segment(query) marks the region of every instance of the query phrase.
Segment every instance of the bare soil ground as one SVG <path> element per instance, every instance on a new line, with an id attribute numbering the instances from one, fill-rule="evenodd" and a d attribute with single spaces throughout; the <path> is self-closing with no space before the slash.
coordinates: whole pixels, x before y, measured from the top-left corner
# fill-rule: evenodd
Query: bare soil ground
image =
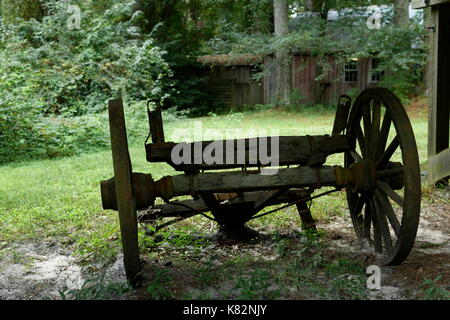
<path id="1" fill-rule="evenodd" d="M 234 242 L 223 238 L 215 232 L 215 227 L 205 234 L 190 234 L 188 244 L 176 238 L 180 245 L 173 245 L 173 240 L 164 239 L 144 252 L 143 286 L 136 290 L 130 290 L 124 285 L 125 278 L 121 256 L 108 265 L 95 264 L 88 259 L 72 257 L 70 249 L 66 249 L 56 240 L 52 242 L 0 243 L 0 299 L 105 299 L 109 298 L 130 299 L 392 299 L 405 299 L 446 298 L 450 287 L 450 188 L 436 189 L 423 196 L 420 225 L 414 248 L 406 261 L 399 266 L 381 267 L 381 290 L 370 290 L 366 288 L 365 267 L 378 263 L 377 257 L 355 240 L 350 217 L 337 215 L 318 223 L 319 236 L 304 235 L 296 224 L 279 231 L 269 226 L 259 229 L 260 236 L 247 243 Z M 96 278 L 91 276 L 102 274 Z"/>

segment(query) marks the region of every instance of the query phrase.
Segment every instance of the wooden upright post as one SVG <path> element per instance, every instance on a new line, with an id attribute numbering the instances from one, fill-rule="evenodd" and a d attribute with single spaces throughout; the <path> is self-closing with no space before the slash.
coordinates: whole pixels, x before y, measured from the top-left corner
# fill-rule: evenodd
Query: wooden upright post
<path id="1" fill-rule="evenodd" d="M 431 7 L 432 23 L 434 26 L 434 31 L 431 37 L 432 45 L 431 50 L 432 60 L 431 97 L 429 115 L 428 148 L 428 157 L 430 158 L 449 147 L 449 126 L 450 104 L 450 11 L 450 2 L 437 6 Z M 431 31 L 433 26 L 429 26 Z"/>
<path id="2" fill-rule="evenodd" d="M 311 230 L 316 231 L 316 225 L 314 220 L 311 214 L 311 212 L 306 202 L 301 202 L 296 204 L 297 208 L 297 209 L 301 219 L 302 225 L 302 230 Z"/>
<path id="3" fill-rule="evenodd" d="M 123 105 L 121 99 L 109 101 L 109 115 L 112 155 L 113 161 L 117 203 L 118 207 L 124 259 L 124 265 L 128 281 L 134 287 L 138 286 L 140 281 L 140 263 L 138 241 L 136 203 L 132 187 L 132 170 L 128 147 Z"/>
<path id="4" fill-rule="evenodd" d="M 412 5 L 414 9 L 428 8 L 431 7 L 431 22 L 426 26 L 430 33 L 430 57 L 429 70 L 427 79 L 430 97 L 429 119 L 428 130 L 428 160 L 425 166 L 427 171 L 427 183 L 434 184 L 440 179 L 445 178 L 449 170 L 448 162 L 450 162 L 449 137 L 450 97 L 450 20 L 450 0 L 413 0 Z"/>

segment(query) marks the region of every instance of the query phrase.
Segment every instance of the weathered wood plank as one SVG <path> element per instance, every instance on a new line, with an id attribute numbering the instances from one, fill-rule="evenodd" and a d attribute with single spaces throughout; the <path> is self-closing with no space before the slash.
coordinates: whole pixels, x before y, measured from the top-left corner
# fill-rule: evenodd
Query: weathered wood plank
<path id="1" fill-rule="evenodd" d="M 351 105 L 351 98 L 347 96 L 341 96 L 338 102 L 337 110 L 336 111 L 334 123 L 332 131 L 332 135 L 337 135 L 341 134 L 345 130 L 347 123 L 350 109 Z"/>
<path id="2" fill-rule="evenodd" d="M 421 166 L 425 171 L 426 182 L 431 185 L 435 184 L 437 182 L 442 179 L 446 178 L 450 176 L 450 148 L 447 149 L 428 159 L 428 161 Z"/>
<path id="3" fill-rule="evenodd" d="M 163 124 L 162 116 L 160 107 L 159 106 L 156 110 L 148 112 L 149 123 L 152 140 L 153 143 L 165 143 Z"/>
<path id="4" fill-rule="evenodd" d="M 311 160 L 313 156 L 318 155 L 325 157 L 332 154 L 346 151 L 351 149 L 351 140 L 348 136 L 340 135 L 330 136 L 325 135 L 321 136 L 295 136 L 267 137 L 261 138 L 267 140 L 258 140 L 258 138 L 228 140 L 206 141 L 178 144 L 184 150 L 177 153 L 174 150 L 174 154 L 184 156 L 186 151 L 186 159 L 185 163 L 179 164 L 174 164 L 172 155 L 172 151 L 177 144 L 174 143 L 154 144 L 146 144 L 147 161 L 152 162 L 166 162 L 179 171 L 192 171 L 224 169 L 246 167 L 257 167 L 261 164 L 263 165 L 274 159 L 272 151 L 279 153 L 278 162 L 281 166 L 285 165 L 306 164 Z M 212 163 L 207 163 L 203 157 L 206 148 L 206 154 L 213 155 L 215 161 Z M 217 146 L 213 152 L 209 154 L 209 150 L 214 146 Z M 278 143 L 278 151 L 275 145 L 272 148 L 272 143 Z M 200 157 L 194 158 L 199 153 Z"/>
<path id="5" fill-rule="evenodd" d="M 434 6 L 441 5 L 446 3 L 450 3 L 450 0 L 428 0 L 430 1 L 422 0 L 412 0 L 412 8 L 415 9 L 420 9 L 425 8 L 429 6 Z"/>
<path id="6" fill-rule="evenodd" d="M 338 184 L 334 167 L 324 166 L 316 170 L 309 167 L 304 167 L 280 169 L 266 169 L 266 174 L 245 172 L 241 171 L 215 172 L 202 173 L 191 175 L 179 175 L 165 178 L 171 180 L 171 184 L 173 188 L 171 196 L 189 195 L 194 193 L 211 192 L 217 193 L 222 192 L 254 191 L 290 188 L 298 188 L 315 186 L 319 184 L 317 180 L 317 173 L 319 177 L 321 186 L 338 186 Z"/>
<path id="7" fill-rule="evenodd" d="M 280 190 L 275 190 L 269 190 L 262 193 L 261 196 L 256 199 L 254 205 L 254 211 L 257 212 L 264 208 L 267 204 L 269 202 L 273 199 L 276 198 L 283 193 L 287 191 L 286 189 Z"/>
<path id="8" fill-rule="evenodd" d="M 296 205 L 296 206 L 301 219 L 302 225 L 302 229 L 305 230 L 316 230 L 316 225 L 309 208 L 306 202 L 301 202 Z"/>
<path id="9" fill-rule="evenodd" d="M 159 218 L 178 217 L 200 212 L 207 212 L 210 210 L 203 200 L 204 199 L 198 199 L 196 200 L 192 199 L 190 200 L 177 201 L 178 204 L 173 204 L 171 203 L 155 205 L 149 210 L 139 212 L 139 219 L 143 221 L 146 220 L 152 220 Z M 271 198 L 266 204 L 267 206 L 291 202 L 308 197 L 311 194 L 305 190 L 288 190 L 287 192 L 277 197 Z M 241 197 L 236 197 L 226 203 L 220 205 L 226 210 L 230 207 L 228 203 L 232 205 L 241 204 L 248 204 L 253 203 L 265 193 L 265 191 L 258 191 L 254 192 L 244 192 Z M 216 194 L 216 198 L 220 198 L 222 194 Z"/>
<path id="10" fill-rule="evenodd" d="M 140 263 L 138 241 L 137 225 L 136 204 L 133 192 L 131 178 L 132 170 L 128 147 L 125 122 L 122 100 L 118 99 L 109 101 L 109 115 L 111 142 L 117 200 L 124 259 L 124 265 L 128 281 L 134 286 L 138 285 L 140 278 Z"/>

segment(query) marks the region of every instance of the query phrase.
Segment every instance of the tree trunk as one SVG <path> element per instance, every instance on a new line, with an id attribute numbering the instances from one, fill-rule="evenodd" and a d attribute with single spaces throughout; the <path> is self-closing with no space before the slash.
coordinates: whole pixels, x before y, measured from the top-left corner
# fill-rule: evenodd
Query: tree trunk
<path id="1" fill-rule="evenodd" d="M 326 20 L 328 16 L 328 12 L 330 8 L 331 7 L 332 7 L 334 2 L 329 0 L 304 0 L 304 7 L 305 11 L 313 11 L 319 13 L 322 19 Z"/>
<path id="2" fill-rule="evenodd" d="M 29 20 L 32 19 L 41 20 L 44 15 L 44 10 L 43 1 L 39 0 L 21 0 L 19 5 L 16 0 L 0 0 L 0 10 L 2 18 L 5 23 L 15 23 L 19 19 Z"/>
<path id="3" fill-rule="evenodd" d="M 304 3 L 305 12 L 306 11 L 312 11 L 313 9 L 313 0 L 305 0 Z"/>
<path id="4" fill-rule="evenodd" d="M 408 24 L 409 20 L 409 0 L 395 0 L 394 5 L 394 24 L 397 26 L 403 26 Z"/>
<path id="5" fill-rule="evenodd" d="M 201 4 L 199 0 L 190 0 L 189 3 L 189 9 L 188 11 L 190 19 L 194 22 L 196 26 L 200 26 L 198 24 L 200 20 L 201 8 Z"/>
<path id="6" fill-rule="evenodd" d="M 292 83 L 292 74 L 291 63 L 288 49 L 281 48 L 276 51 L 276 86 L 274 98 L 275 98 L 275 102 L 278 106 L 283 105 L 288 105 L 290 102 L 290 98 Z M 274 20 L 275 34 L 278 39 L 289 33 L 288 20 L 288 4 L 287 0 L 274 0 L 273 4 L 274 8 Z"/>

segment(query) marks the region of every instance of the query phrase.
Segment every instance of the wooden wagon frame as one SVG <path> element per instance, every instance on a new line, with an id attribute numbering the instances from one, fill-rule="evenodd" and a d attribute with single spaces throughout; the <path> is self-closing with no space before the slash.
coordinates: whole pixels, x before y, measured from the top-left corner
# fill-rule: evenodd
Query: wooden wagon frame
<path id="1" fill-rule="evenodd" d="M 419 221 L 421 188 L 419 164 L 416 143 L 409 119 L 399 99 L 386 88 L 373 88 L 362 91 L 352 106 L 350 97 L 342 96 L 339 101 L 331 135 L 315 136 L 277 136 L 279 155 L 279 168 L 262 168 L 257 151 L 251 157 L 252 139 L 238 139 L 222 142 L 246 147 L 247 155 L 243 161 L 210 163 L 199 161 L 177 164 L 172 161 L 171 152 L 179 144 L 165 141 L 160 107 L 148 112 L 151 142 L 146 144 L 146 153 L 148 162 L 164 162 L 183 174 L 167 176 L 155 181 L 150 174 L 133 173 L 128 150 L 123 106 L 121 100 L 112 100 L 109 104 L 109 114 L 114 172 L 114 178 L 100 182 L 103 208 L 119 211 L 125 270 L 129 280 L 134 286 L 139 283 L 141 269 L 138 242 L 138 220 L 152 222 L 158 219 L 175 218 L 162 226 L 209 211 L 217 222 L 225 228 L 238 229 L 251 219 L 259 217 L 258 213 L 267 206 L 276 204 L 297 205 L 304 229 L 315 228 L 314 221 L 306 203 L 316 197 L 340 190 L 346 191 L 350 214 L 357 237 L 370 243 L 386 265 L 401 263 L 408 255 L 414 243 Z M 328 155 L 344 154 L 344 166 L 325 166 Z M 185 143 L 184 148 L 205 150 L 212 141 Z M 323 193 L 312 196 L 313 192 L 322 187 L 335 187 Z M 177 196 L 192 196 L 192 200 L 174 201 Z M 264 170 L 276 170 L 275 174 L 260 174 Z M 161 198 L 166 203 L 155 205 L 155 198 Z M 220 157 L 227 158 L 227 153 L 223 152 Z M 396 160 L 391 159 L 397 151 Z"/>

